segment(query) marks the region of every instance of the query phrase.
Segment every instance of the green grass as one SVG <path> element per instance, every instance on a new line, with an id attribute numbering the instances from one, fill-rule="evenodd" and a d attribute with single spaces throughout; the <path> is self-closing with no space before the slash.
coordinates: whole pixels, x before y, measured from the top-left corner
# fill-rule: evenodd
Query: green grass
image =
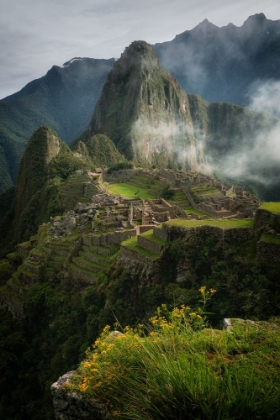
<path id="1" fill-rule="evenodd" d="M 189 206 L 185 209 L 184 210 L 186 214 L 192 214 L 190 213 L 200 216 L 205 216 L 209 217 L 209 216 L 202 212 L 193 208 L 194 207 Z"/>
<path id="2" fill-rule="evenodd" d="M 158 254 L 154 254 L 151 252 L 138 246 L 137 237 L 133 237 L 122 242 L 121 244 L 126 248 L 139 253 L 152 260 L 154 260 L 158 258 L 159 256 Z"/>
<path id="3" fill-rule="evenodd" d="M 161 239 L 154 236 L 153 234 L 153 230 L 148 230 L 150 231 L 145 232 L 142 234 L 140 235 L 142 236 L 149 240 L 154 242 L 160 245 L 162 245 L 164 246 L 169 244 L 165 241 Z"/>
<path id="4" fill-rule="evenodd" d="M 145 327 L 139 325 L 137 329 L 125 328 L 123 333 L 113 337 L 108 326 L 96 341 L 93 350 L 88 352 L 86 360 L 82 362 L 68 389 L 107 405 L 114 418 L 136 420 L 176 420 L 181 419 L 198 420 L 255 419 L 270 420 L 279 418 L 280 414 L 280 319 L 274 319 L 272 323 L 233 322 L 233 330 L 229 331 L 222 330 L 204 329 L 198 314 L 187 307 L 177 308 L 168 313 L 163 306 Z"/>
<path id="5" fill-rule="evenodd" d="M 280 236 L 275 235 L 267 233 L 261 236 L 260 241 L 263 242 L 275 244 L 280 245 Z"/>
<path id="6" fill-rule="evenodd" d="M 273 213 L 280 214 L 280 202 L 268 202 L 264 203 L 258 208 L 262 210 L 266 210 Z"/>
<path id="7" fill-rule="evenodd" d="M 109 193 L 123 196 L 131 199 L 134 198 L 138 198 L 145 199 L 154 198 L 154 195 L 150 194 L 146 189 L 131 185 L 127 183 L 119 183 L 115 184 L 112 184 L 106 185 L 106 188 Z"/>
<path id="8" fill-rule="evenodd" d="M 192 228 L 202 226 L 207 226 L 218 227 L 222 229 L 243 228 L 252 228 L 253 226 L 253 220 L 234 219 L 220 220 L 190 220 L 178 219 L 174 219 L 164 223 L 169 226 L 176 226 L 186 228 Z"/>
<path id="9" fill-rule="evenodd" d="M 70 262 L 69 265 L 71 268 L 72 269 L 79 272 L 83 273 L 90 276 L 91 277 L 95 278 L 97 276 L 95 275 L 99 275 L 100 274 L 95 271 L 96 272 L 94 272 L 90 270 L 88 270 L 79 266 L 72 262 Z"/>

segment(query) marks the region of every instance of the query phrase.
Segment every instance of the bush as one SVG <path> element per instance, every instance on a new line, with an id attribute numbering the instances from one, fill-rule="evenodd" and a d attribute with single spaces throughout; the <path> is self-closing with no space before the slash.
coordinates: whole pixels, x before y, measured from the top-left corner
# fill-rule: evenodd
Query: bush
<path id="1" fill-rule="evenodd" d="M 118 163 L 109 167 L 107 171 L 108 174 L 110 174 L 114 171 L 129 169 L 133 169 L 133 164 L 129 162 L 121 162 L 119 163 Z"/>
<path id="2" fill-rule="evenodd" d="M 71 387 L 90 398 L 94 398 L 105 404 L 114 418 L 142 420 L 173 419 L 207 419 L 212 420 L 237 419 L 278 418 L 280 414 L 279 402 L 280 394 L 279 366 L 276 361 L 280 354 L 280 325 L 237 323 L 231 332 L 205 328 L 205 317 L 203 306 L 214 291 L 207 291 L 204 286 L 200 290 L 202 296 L 201 305 L 196 312 L 185 306 L 168 311 L 164 305 L 158 309 L 156 316 L 150 319 L 150 326 L 139 325 L 136 329 L 126 327 L 122 333 L 111 332 L 108 325 L 95 343 L 93 351 L 89 350 L 86 359 L 80 366 Z"/>

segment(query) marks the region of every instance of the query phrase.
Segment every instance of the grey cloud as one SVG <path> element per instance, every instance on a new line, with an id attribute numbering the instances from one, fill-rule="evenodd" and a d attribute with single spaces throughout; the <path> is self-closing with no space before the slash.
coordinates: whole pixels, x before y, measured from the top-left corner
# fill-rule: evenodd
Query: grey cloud
<path id="1" fill-rule="evenodd" d="M 6 29 L 1 31 L 0 58 L 0 70 L 1 74 L 0 89 L 0 97 L 18 90 L 30 81 L 43 75 L 55 64 L 60 64 L 76 56 L 85 56 L 97 58 L 107 58 L 119 56 L 126 46 L 136 39 L 143 39 L 150 43 L 162 42 L 173 39 L 175 35 L 192 28 L 206 18 L 220 26 L 232 22 L 239 25 L 251 14 L 262 11 L 269 17 L 275 19 L 279 10 L 279 0 L 269 0 L 264 4 L 260 0 L 252 2 L 251 0 L 233 2 L 229 0 L 224 1 L 216 0 L 209 2 L 205 0 L 144 0 L 136 2 L 132 0 L 83 0 L 79 2 L 72 0 L 25 0 L 21 2 L 10 0 L 1 4 L 0 27 Z M 9 89 L 14 83 L 14 89 Z"/>
<path id="2" fill-rule="evenodd" d="M 264 111 L 274 115 L 280 119 L 280 81 L 273 80 L 269 80 L 264 82 L 263 81 L 259 81 L 253 84 L 250 88 L 249 97 L 250 95 L 250 107 L 257 111 Z"/>

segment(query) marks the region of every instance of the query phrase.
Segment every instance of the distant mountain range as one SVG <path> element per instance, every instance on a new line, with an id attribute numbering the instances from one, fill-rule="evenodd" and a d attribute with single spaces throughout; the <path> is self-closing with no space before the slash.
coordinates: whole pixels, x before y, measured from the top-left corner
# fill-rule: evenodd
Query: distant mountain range
<path id="1" fill-rule="evenodd" d="M 30 83 L 20 91 L 0 101 L 0 192 L 16 182 L 19 164 L 28 140 L 34 131 L 43 125 L 48 125 L 68 144 L 84 131 L 88 124 L 93 112 L 94 107 L 110 70 L 116 60 L 98 60 L 87 58 L 70 60 L 62 67 L 54 66 L 45 76 Z"/>
<path id="2" fill-rule="evenodd" d="M 219 28 L 205 20 L 195 28 L 177 36 L 173 41 L 157 44 L 153 48 L 164 68 L 169 70 L 186 92 L 199 94 L 209 101 L 224 101 L 236 104 L 249 105 L 252 87 L 261 82 L 280 80 L 280 21 L 267 20 L 263 14 L 258 14 L 247 19 L 243 26 L 239 28 L 231 24 Z M 47 125 L 57 132 L 60 138 L 69 144 L 87 128 L 92 116 L 94 108 L 110 71 L 116 60 L 98 60 L 86 58 L 74 58 L 61 67 L 55 66 L 43 77 L 30 83 L 20 91 L 0 101 L 0 192 L 15 184 L 19 166 L 28 138 L 40 125 Z M 124 143 L 119 145 L 121 152 L 127 151 Z M 156 104 L 150 104 L 148 109 L 151 110 Z M 226 117 L 222 112 L 220 118 Z"/>
<path id="3" fill-rule="evenodd" d="M 214 102 L 221 101 L 241 105 L 250 105 L 252 90 L 258 83 L 270 80 L 280 80 L 280 20 L 275 21 L 266 19 L 265 14 L 261 13 L 249 17 L 240 28 L 230 23 L 229 25 L 220 28 L 211 23 L 206 19 L 196 27 L 176 36 L 173 41 L 156 44 L 154 49 L 163 66 L 175 76 L 184 90 L 189 93 L 196 93 L 204 97 L 207 101 Z"/>

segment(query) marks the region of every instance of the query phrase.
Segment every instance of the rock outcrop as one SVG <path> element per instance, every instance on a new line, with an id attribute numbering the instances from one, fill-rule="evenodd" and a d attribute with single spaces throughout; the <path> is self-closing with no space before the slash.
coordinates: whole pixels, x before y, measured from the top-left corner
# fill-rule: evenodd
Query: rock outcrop
<path id="1" fill-rule="evenodd" d="M 53 398 L 53 402 L 55 413 L 55 420 L 110 420 L 111 416 L 106 412 L 104 406 L 91 399 L 87 399 L 76 392 L 71 392 L 71 390 L 67 389 L 67 385 L 75 371 L 71 371 L 59 378 L 51 387 L 51 391 Z"/>

